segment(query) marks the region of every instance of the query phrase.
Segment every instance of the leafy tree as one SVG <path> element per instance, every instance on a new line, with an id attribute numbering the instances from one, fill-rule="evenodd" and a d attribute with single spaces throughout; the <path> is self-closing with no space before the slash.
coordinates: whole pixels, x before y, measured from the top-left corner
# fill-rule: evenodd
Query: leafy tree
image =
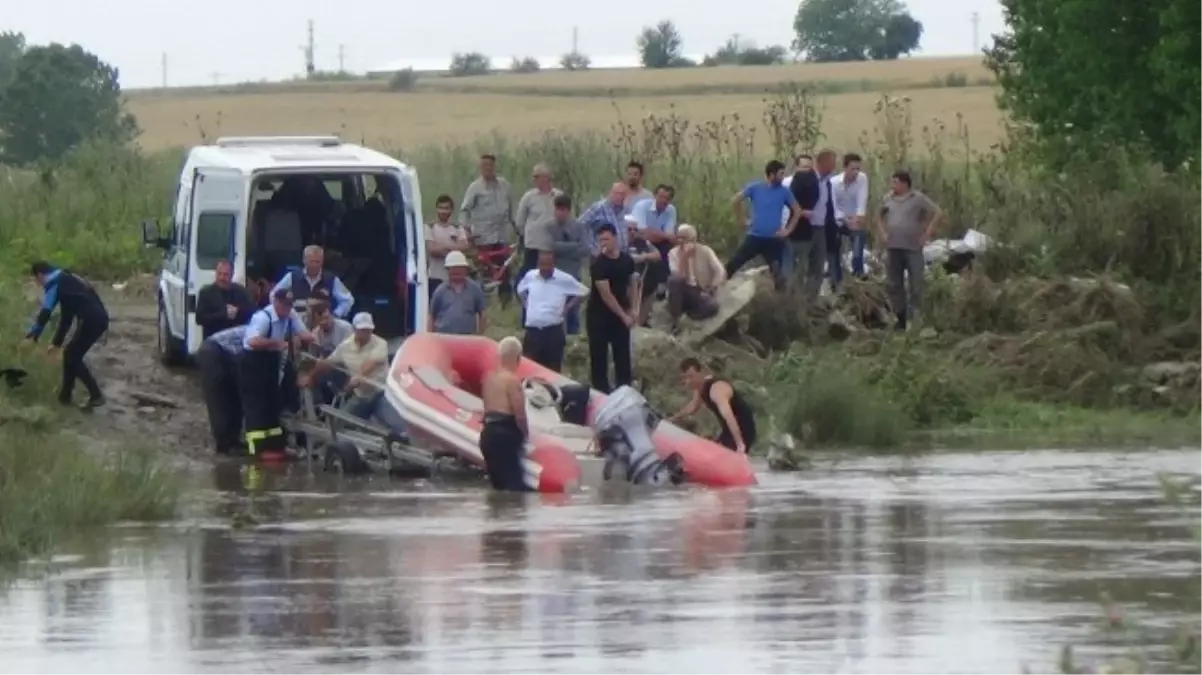
<path id="1" fill-rule="evenodd" d="M 52 44 L 27 49 L 18 60 L 11 81 L 0 94 L 0 146 L 5 160 L 22 165 L 44 159 L 56 159 L 85 141 L 129 142 L 138 134 L 135 118 L 124 110 L 117 70 L 77 45 Z"/>
<path id="2" fill-rule="evenodd" d="M 587 56 L 577 51 L 573 51 L 563 55 L 560 60 L 560 66 L 565 70 L 571 71 L 588 70 L 591 65 L 591 59 Z"/>
<path id="3" fill-rule="evenodd" d="M 1002 0 L 1009 32 L 994 36 L 994 44 L 986 53 L 986 61 L 1001 85 L 1000 103 L 1018 120 L 1028 122 L 1040 145 L 1058 160 L 1067 161 L 1079 152 L 1106 152 L 1117 144 L 1150 150 L 1170 169 L 1198 156 L 1202 123 L 1202 69 L 1200 62 L 1199 6 L 1195 0 L 1116 0 L 1100 4 L 1090 0 Z"/>
<path id="4" fill-rule="evenodd" d="M 751 41 L 740 41 L 737 36 L 731 36 L 726 43 L 712 54 L 706 56 L 701 64 L 706 66 L 729 65 L 747 66 L 752 65 L 774 65 L 784 63 L 787 51 L 783 46 L 775 45 L 764 48 L 759 48 Z"/>
<path id="5" fill-rule="evenodd" d="M 25 39 L 23 33 L 6 32 L 0 34 L 0 89 L 7 85 L 15 72 L 17 62 L 25 51 L 26 47 Z"/>
<path id="6" fill-rule="evenodd" d="M 694 64 L 683 56 L 683 40 L 673 21 L 663 20 L 653 27 L 645 27 L 637 39 L 637 43 L 643 67 L 653 69 L 679 67 L 686 67 Z"/>
<path id="7" fill-rule="evenodd" d="M 918 47 L 923 31 L 923 24 L 915 19 L 908 12 L 890 16 L 884 28 L 882 39 L 870 48 L 870 57 L 875 60 L 893 60 L 904 54 L 910 53 Z"/>
<path id="8" fill-rule="evenodd" d="M 900 0 L 802 0 L 794 21 L 795 39 L 793 45 L 795 50 L 811 61 L 859 61 L 871 58 L 890 59 L 909 53 L 917 48 L 922 30 L 921 24 L 912 18 Z"/>
<path id="9" fill-rule="evenodd" d="M 486 75 L 492 72 L 491 60 L 485 55 L 479 52 L 461 53 L 453 53 L 449 69 L 449 74 L 456 77 Z"/>
<path id="10" fill-rule="evenodd" d="M 510 70 L 515 73 L 532 73 L 540 71 L 541 65 L 535 57 L 522 57 L 524 58 L 513 57 L 510 66 Z"/>

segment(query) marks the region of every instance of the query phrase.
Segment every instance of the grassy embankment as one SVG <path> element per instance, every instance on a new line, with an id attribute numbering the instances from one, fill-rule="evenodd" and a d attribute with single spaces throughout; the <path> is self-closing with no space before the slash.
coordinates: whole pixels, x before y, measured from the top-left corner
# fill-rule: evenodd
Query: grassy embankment
<path id="1" fill-rule="evenodd" d="M 703 237 L 724 253 L 738 240 L 729 213 L 728 195 L 759 173 L 766 158 L 828 143 L 864 154 L 876 194 L 893 167 L 908 166 L 918 186 L 944 205 L 952 237 L 973 226 L 1005 241 L 971 276 L 932 280 L 926 311 L 932 332 L 902 336 L 859 324 L 845 342 L 828 338 L 824 317 L 803 316 L 789 299 L 761 293 L 746 327 L 752 349 L 703 349 L 773 414 L 775 428 L 792 431 L 813 446 L 889 447 L 954 443 L 1006 445 L 1197 442 L 1197 389 L 1157 387 L 1144 382 L 1140 368 L 1154 361 L 1198 361 L 1199 192 L 1196 180 L 1166 175 L 1139 160 L 1079 166 L 1068 176 L 1042 172 L 1026 161 L 1021 144 L 997 151 L 975 139 L 1000 139 L 997 110 L 986 116 L 945 107 L 939 120 L 924 92 L 886 100 L 855 94 L 821 97 L 793 90 L 757 104 L 744 96 L 739 104 L 757 106 L 754 114 L 689 119 L 687 107 L 620 121 L 601 131 L 568 127 L 535 135 L 485 136 L 473 142 L 437 142 L 444 127 L 434 120 L 470 94 L 444 96 L 424 141 L 390 149 L 421 170 L 426 211 L 441 191 L 459 196 L 472 176 L 476 153 L 486 148 L 500 154 L 503 172 L 519 184 L 536 160 L 552 164 L 560 185 L 580 201 L 597 197 L 631 156 L 647 163 L 650 181 L 676 184 L 682 220 L 700 224 Z M 138 218 L 164 212 L 178 163 L 178 150 L 148 153 L 94 148 L 80 152 L 52 176 L 17 175 L 0 183 L 0 228 L 14 260 L 45 255 L 98 277 L 120 277 L 153 264 L 139 245 Z M 268 97 L 212 97 L 219 109 L 236 111 L 246 104 L 263 123 L 221 126 L 219 134 L 334 131 L 297 127 L 285 96 L 271 109 Z M 639 357 L 641 376 L 654 384 L 651 400 L 666 410 L 682 401 L 673 370 L 681 349 Z M 853 323 L 881 306 L 880 283 L 854 284 L 837 303 Z M 353 107 L 345 109 L 344 127 L 364 126 L 366 138 L 389 136 L 388 128 L 412 126 L 406 118 L 355 118 Z M 161 117 L 154 127 L 142 121 L 154 148 L 184 125 L 167 130 Z M 847 141 L 849 118 L 863 131 Z"/>
<path id="2" fill-rule="evenodd" d="M 72 409 L 61 409 L 54 400 L 61 368 L 59 360 L 45 357 L 57 314 L 39 345 L 24 349 L 19 344 L 40 299 L 25 273 L 31 259 L 43 258 L 81 269 L 94 278 L 120 278 L 149 267 L 150 261 L 139 248 L 135 235 L 138 214 L 161 210 L 166 187 L 156 190 L 158 198 L 136 201 L 150 183 L 163 180 L 164 170 L 146 171 L 146 160 L 109 151 L 77 154 L 51 178 L 40 179 L 36 172 L 0 171 L 0 241 L 4 242 L 0 280 L 0 309 L 8 319 L 0 328 L 0 345 L 7 356 L 0 366 L 25 368 L 31 375 L 15 391 L 0 385 L 0 565 L 46 552 L 89 528 L 122 520 L 148 520 L 171 516 L 176 504 L 178 483 L 157 458 L 137 448 L 135 439 L 90 439 L 87 435 L 87 416 Z"/>

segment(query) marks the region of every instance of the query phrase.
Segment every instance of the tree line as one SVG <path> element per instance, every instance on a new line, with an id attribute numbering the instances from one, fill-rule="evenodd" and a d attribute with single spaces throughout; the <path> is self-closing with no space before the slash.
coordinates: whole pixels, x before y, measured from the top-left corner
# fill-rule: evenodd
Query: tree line
<path id="1" fill-rule="evenodd" d="M 792 56 L 799 60 L 818 62 L 880 60 L 896 59 L 917 49 L 923 32 L 923 25 L 911 15 L 901 0 L 802 0 L 793 22 L 795 37 L 791 45 Z M 645 28 L 635 38 L 641 66 L 650 69 L 730 65 L 746 66 L 782 64 L 791 59 L 790 49 L 782 45 L 757 46 L 754 42 L 733 34 L 724 44 L 697 63 L 683 55 L 683 35 L 672 20 L 664 20 Z M 494 73 L 493 62 L 480 52 L 454 53 L 447 72 L 453 76 L 473 76 Z M 510 72 L 523 73 L 538 72 L 542 66 L 534 57 L 513 57 L 509 67 Z M 591 64 L 586 56 L 573 52 L 561 57 L 560 66 L 566 70 L 587 70 Z"/>

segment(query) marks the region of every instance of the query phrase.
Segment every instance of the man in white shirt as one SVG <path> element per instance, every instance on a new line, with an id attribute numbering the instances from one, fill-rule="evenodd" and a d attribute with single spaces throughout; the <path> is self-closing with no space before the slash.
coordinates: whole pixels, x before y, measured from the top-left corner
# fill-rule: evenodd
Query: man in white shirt
<path id="1" fill-rule="evenodd" d="M 364 419 L 371 419 L 382 396 L 382 383 L 388 363 L 388 349 L 386 340 L 374 334 L 375 326 L 371 313 L 362 312 L 355 315 L 352 322 L 353 334 L 337 346 L 329 357 L 315 363 L 313 370 L 297 382 L 302 388 L 310 386 L 316 378 L 333 368 L 338 368 L 345 372 L 349 378 L 345 387 L 353 395 L 344 406 L 348 413 Z"/>
<path id="2" fill-rule="evenodd" d="M 518 284 L 517 291 L 525 310 L 525 331 L 522 355 L 556 372 L 561 371 L 566 343 L 564 324 L 566 314 L 589 294 L 589 289 L 573 277 L 555 268 L 554 251 L 540 251 L 536 269 L 529 271 Z"/>
<path id="3" fill-rule="evenodd" d="M 861 171 L 861 157 L 855 153 L 848 153 L 843 158 L 843 172 L 831 178 L 831 194 L 834 201 L 835 216 L 840 229 L 841 236 L 848 236 L 853 251 L 852 270 L 854 275 L 861 278 L 865 277 L 864 264 L 864 253 L 866 245 L 867 229 L 866 215 L 869 192 L 868 179 L 867 175 Z M 837 259 L 832 262 L 832 280 L 837 275 L 840 281 L 842 276 L 842 261 Z M 840 255 L 836 250 L 836 258 Z"/>

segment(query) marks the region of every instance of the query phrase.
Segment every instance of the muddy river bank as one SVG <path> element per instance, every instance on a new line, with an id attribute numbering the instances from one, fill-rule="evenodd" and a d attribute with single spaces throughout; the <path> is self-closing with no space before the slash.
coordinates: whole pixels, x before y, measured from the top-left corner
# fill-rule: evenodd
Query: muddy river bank
<path id="1" fill-rule="evenodd" d="M 1187 451 L 988 453 L 826 462 L 807 474 L 762 474 L 762 485 L 750 491 L 687 490 L 641 495 L 591 493 L 562 499 L 497 497 L 471 486 L 371 479 L 342 480 L 288 469 L 248 478 L 233 464 L 202 470 L 180 523 L 113 528 L 46 563 L 29 564 L 0 596 L 1 672 L 448 672 L 1008 672 L 1053 670 L 1062 645 L 1073 644 L 1085 664 L 1129 652 L 1102 629 L 1101 597 L 1108 593 L 1125 621 L 1158 636 L 1198 620 L 1199 551 L 1186 515 L 1165 502 L 1156 478 L 1161 471 L 1198 478 L 1198 452 Z"/>

